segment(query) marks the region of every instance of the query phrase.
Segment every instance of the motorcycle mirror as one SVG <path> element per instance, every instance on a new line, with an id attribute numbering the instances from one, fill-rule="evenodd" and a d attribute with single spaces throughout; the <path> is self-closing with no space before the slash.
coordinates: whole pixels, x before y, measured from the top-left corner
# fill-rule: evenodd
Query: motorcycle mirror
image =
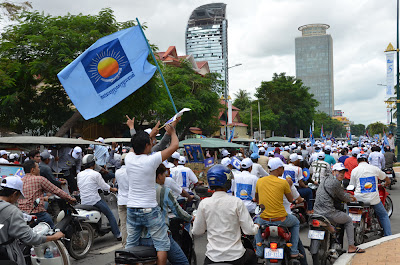
<path id="1" fill-rule="evenodd" d="M 34 202 L 34 206 L 37 207 L 40 203 L 40 198 L 37 198 Z"/>
<path id="2" fill-rule="evenodd" d="M 348 185 L 346 189 L 349 191 L 351 191 L 355 190 L 355 189 L 354 185 Z"/>
<path id="3" fill-rule="evenodd" d="M 255 214 L 257 215 L 261 213 L 262 211 L 261 207 L 257 206 L 255 210 Z"/>

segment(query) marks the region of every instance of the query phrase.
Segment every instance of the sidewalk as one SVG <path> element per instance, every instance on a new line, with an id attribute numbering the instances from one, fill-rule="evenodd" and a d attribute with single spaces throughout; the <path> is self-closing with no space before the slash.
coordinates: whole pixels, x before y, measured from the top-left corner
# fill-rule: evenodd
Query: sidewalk
<path id="1" fill-rule="evenodd" d="M 344 254 L 334 263 L 340 265 L 381 265 L 400 265 L 400 233 L 392 236 L 383 238 L 366 243 L 359 246 L 367 251 L 365 253 L 353 254 Z"/>

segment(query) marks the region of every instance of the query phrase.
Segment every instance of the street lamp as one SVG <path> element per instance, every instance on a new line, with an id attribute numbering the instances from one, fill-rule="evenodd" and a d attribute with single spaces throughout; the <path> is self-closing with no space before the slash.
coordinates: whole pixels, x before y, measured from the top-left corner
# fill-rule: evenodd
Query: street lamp
<path id="1" fill-rule="evenodd" d="M 228 86 L 229 82 L 228 77 L 228 69 L 243 65 L 240 63 L 237 64 L 233 65 L 234 66 L 227 67 L 227 65 L 226 64 L 225 75 L 225 90 L 224 94 L 225 102 L 226 111 L 225 122 L 226 120 L 225 129 L 226 140 L 228 140 L 228 105 L 227 106 L 228 98 Z"/>
<path id="2" fill-rule="evenodd" d="M 396 49 L 397 61 L 397 73 L 396 71 L 397 79 L 396 89 L 397 93 L 397 102 L 396 100 L 397 106 L 397 137 L 396 141 L 397 151 L 397 161 L 400 161 L 400 100 L 399 81 L 399 0 L 397 0 L 397 24 L 396 22 L 397 30 L 397 45 Z"/>

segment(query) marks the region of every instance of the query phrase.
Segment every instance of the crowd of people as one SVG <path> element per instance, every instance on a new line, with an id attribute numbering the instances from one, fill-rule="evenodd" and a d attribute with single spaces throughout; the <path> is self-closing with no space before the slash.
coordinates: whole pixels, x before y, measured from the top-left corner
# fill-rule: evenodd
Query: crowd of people
<path id="1" fill-rule="evenodd" d="M 299 220 L 291 213 L 290 204 L 306 201 L 308 214 L 320 214 L 335 222 L 344 224 L 349 242 L 348 253 L 361 253 L 365 251 L 354 246 L 354 227 L 351 219 L 344 211 L 334 210 L 334 200 L 338 199 L 344 202 L 360 200 L 368 202 L 373 206 L 383 228 L 385 236 L 391 235 L 390 221 L 384 207 L 380 201 L 377 187 L 379 180 L 389 181 L 382 169 L 393 166 L 395 159 L 392 146 L 385 146 L 383 155 L 380 143 L 365 139 L 359 142 L 323 141 L 282 144 L 252 143 L 250 151 L 222 150 L 219 162 L 207 171 L 208 187 L 214 191 L 212 197 L 202 200 L 198 206 L 196 217 L 190 215 L 180 206 L 181 202 L 191 203 L 194 198 L 199 199 L 193 191 L 193 187 L 202 183 L 187 165 L 186 157 L 178 152 L 179 144 L 175 129 L 178 120 L 165 126 L 165 133 L 159 142 L 155 139 L 159 132 L 160 122 L 153 129 L 135 131 L 134 119 L 126 118 L 131 135 L 131 147 L 121 147 L 114 143 L 109 150 L 104 144 L 104 139 L 100 137 L 96 140 L 99 144 L 90 146 L 88 150 L 83 151 L 81 147 L 63 147 L 58 150 L 30 151 L 22 161 L 25 177 L 8 177 L 2 180 L 0 192 L 0 223 L 6 227 L 0 230 L 0 255 L 15 261 L 15 247 L 10 247 L 16 238 L 27 244 L 59 239 L 64 235 L 58 232 L 51 238 L 37 238 L 26 225 L 22 217 L 22 212 L 36 215 L 38 219 L 54 227 L 52 217 L 47 211 L 47 202 L 49 195 L 54 194 L 72 203 L 76 203 L 76 196 L 79 190 L 80 204 L 96 206 L 109 220 L 112 232 L 116 239 L 121 241 L 124 248 L 129 249 L 140 244 L 154 246 L 157 252 L 157 264 L 189 264 L 188 259 L 170 234 L 168 212 L 172 211 L 178 217 L 193 225 L 192 232 L 196 235 L 207 233 L 208 244 L 204 264 L 227 262 L 234 264 L 257 264 L 257 257 L 263 257 L 263 251 L 260 226 L 264 224 L 274 224 L 289 227 L 291 234 L 291 258 L 300 259 L 302 264 L 306 264 L 305 251 L 299 236 Z M 109 207 L 98 194 L 98 189 L 118 193 L 118 203 L 119 225 Z M 241 230 L 244 234 L 255 235 L 255 252 L 244 248 L 241 242 Z M 17 163 L 14 156 L 2 150 L 0 163 Z M 355 186 L 354 196 L 344 192 L 344 188 L 349 185 Z M 263 210 L 254 223 L 252 218 L 258 205 Z M 309 187 L 310 183 L 319 187 L 315 194 Z M 18 224 L 18 231 L 10 228 L 12 224 Z M 34 204 L 36 198 L 40 198 L 39 206 Z M 364 187 L 367 180 L 373 187 Z M 2 211 L 11 213 L 6 216 Z"/>

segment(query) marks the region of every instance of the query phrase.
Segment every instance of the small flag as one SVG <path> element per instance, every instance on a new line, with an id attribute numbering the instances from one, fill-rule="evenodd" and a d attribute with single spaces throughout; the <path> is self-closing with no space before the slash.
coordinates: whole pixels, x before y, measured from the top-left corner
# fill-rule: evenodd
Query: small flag
<path id="1" fill-rule="evenodd" d="M 315 143 L 315 140 L 313 134 L 311 124 L 310 126 L 310 140 L 312 145 L 316 144 Z"/>
<path id="2" fill-rule="evenodd" d="M 231 130 L 230 138 L 229 136 L 228 142 L 232 142 L 232 140 L 234 137 L 234 132 L 235 128 L 234 126 Z"/>
<path id="3" fill-rule="evenodd" d="M 327 140 L 326 139 L 323 129 L 323 125 L 321 125 L 321 137 L 323 140 Z"/>
<path id="4" fill-rule="evenodd" d="M 14 176 L 23 178 L 25 176 L 25 172 L 24 172 L 23 168 L 19 168 L 14 175 Z"/>
<path id="5" fill-rule="evenodd" d="M 259 153 L 259 149 L 255 143 L 253 142 L 251 142 L 250 147 L 250 152 L 251 150 L 253 154 L 254 153 L 258 154 Z"/>
<path id="6" fill-rule="evenodd" d="M 212 158 L 208 158 L 204 160 L 205 167 L 209 167 L 213 165 L 214 165 L 214 157 L 210 157 Z"/>
<path id="7" fill-rule="evenodd" d="M 141 87 L 150 80 L 156 71 L 156 67 L 149 63 L 147 59 L 149 52 L 148 45 L 138 25 L 127 29 L 122 30 L 102 38 L 97 41 L 65 68 L 57 75 L 66 92 L 75 106 L 85 119 L 89 119 L 99 115 L 111 108 Z"/>
<path id="8" fill-rule="evenodd" d="M 367 138 L 370 138 L 368 131 L 368 130 L 367 128 L 365 135 Z"/>
<path id="9" fill-rule="evenodd" d="M 192 110 L 188 108 L 184 108 L 181 110 L 170 119 L 163 125 L 163 127 L 168 124 L 172 123 L 173 122 L 178 118 L 182 116 L 184 112 L 186 112 Z"/>
<path id="10" fill-rule="evenodd" d="M 233 158 L 232 156 L 231 162 L 232 166 L 236 168 L 238 170 L 242 169 L 241 168 L 241 162 L 235 155 Z"/>

